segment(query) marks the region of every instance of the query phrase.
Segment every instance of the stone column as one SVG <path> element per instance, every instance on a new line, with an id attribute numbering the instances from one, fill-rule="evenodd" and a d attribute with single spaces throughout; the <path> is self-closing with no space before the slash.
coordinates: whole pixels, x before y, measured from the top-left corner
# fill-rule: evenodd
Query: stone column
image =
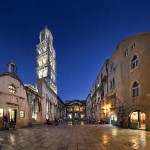
<path id="1" fill-rule="evenodd" d="M 50 101 L 50 120 L 52 120 L 52 105 Z"/>
<path id="2" fill-rule="evenodd" d="M 51 107 L 51 119 L 54 120 L 54 106 L 52 102 Z"/>
<path id="3" fill-rule="evenodd" d="M 56 105 L 54 103 L 54 118 L 57 118 L 56 113 Z"/>
<path id="4" fill-rule="evenodd" d="M 50 101 L 48 101 L 48 118 L 50 119 L 51 118 L 50 107 Z"/>
<path id="5" fill-rule="evenodd" d="M 141 128 L 141 113 L 142 112 L 138 111 L 138 116 L 139 128 Z"/>

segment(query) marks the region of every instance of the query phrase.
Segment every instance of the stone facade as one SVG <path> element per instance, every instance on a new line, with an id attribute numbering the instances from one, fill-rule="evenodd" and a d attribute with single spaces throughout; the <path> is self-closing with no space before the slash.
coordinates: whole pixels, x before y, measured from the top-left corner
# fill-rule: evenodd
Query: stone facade
<path id="1" fill-rule="evenodd" d="M 43 97 L 42 104 L 42 108 L 43 112 L 42 115 L 43 115 L 42 117 L 46 119 L 53 120 L 56 118 L 58 119 L 62 119 L 64 115 L 65 108 L 64 108 L 65 106 L 63 102 L 54 91 L 50 88 L 45 80 L 42 79 L 37 81 L 37 87 L 39 94 L 41 94 Z"/>
<path id="2" fill-rule="evenodd" d="M 52 34 L 48 28 L 46 26 L 40 33 L 40 42 L 37 46 L 37 66 L 36 68 L 37 80 L 42 79 L 44 79 L 47 83 L 48 86 L 57 94 L 56 76 L 56 54 L 55 50 L 53 46 L 53 38 Z"/>
<path id="3" fill-rule="evenodd" d="M 58 96 L 57 94 L 56 75 L 56 62 L 55 57 L 56 59 L 56 53 L 53 47 L 53 38 L 52 34 L 48 28 L 46 26 L 40 33 L 40 42 L 37 46 L 37 65 L 36 72 L 37 76 L 36 87 L 38 90 L 39 94 L 41 94 L 43 98 L 42 105 L 43 112 L 42 114 L 43 116 L 42 117 L 46 119 L 53 120 L 56 118 L 58 119 L 62 119 L 64 115 L 64 104 Z"/>
<path id="4" fill-rule="evenodd" d="M 69 121 L 75 122 L 76 121 L 85 121 L 86 119 L 86 102 L 84 101 L 77 100 L 73 100 L 71 101 L 66 101 L 66 119 Z"/>
<path id="5" fill-rule="evenodd" d="M 43 118 L 42 113 L 43 112 L 42 105 L 43 98 L 37 91 L 34 87 L 33 85 L 25 85 L 25 87 L 27 95 L 28 104 L 30 109 L 29 110 L 29 115 L 30 113 L 29 120 L 29 124 L 40 123 L 45 123 L 45 118 Z"/>
<path id="6" fill-rule="evenodd" d="M 3 116 L 7 114 L 8 118 L 8 122 L 10 122 L 12 120 L 15 122 L 16 126 L 16 128 L 25 127 L 26 127 L 32 124 L 32 105 L 33 107 L 32 101 L 35 101 L 35 104 L 37 101 L 41 102 L 41 98 L 43 98 L 36 92 L 30 91 L 30 95 L 32 95 L 33 96 L 29 98 L 29 89 L 28 91 L 26 86 L 24 86 L 24 85 L 17 75 L 16 71 L 16 67 L 14 63 L 12 61 L 8 66 L 8 72 L 4 73 L 0 75 L 0 121 L 0 128 L 3 128 Z M 39 120 L 37 121 L 41 122 L 41 120 Z"/>
<path id="7" fill-rule="evenodd" d="M 53 120 L 56 118 L 59 119 L 63 119 L 66 114 L 65 105 L 63 101 L 59 98 L 57 94 L 56 77 L 56 63 L 55 59 L 56 55 L 55 51 L 53 47 L 53 38 L 51 33 L 46 26 L 45 29 L 40 32 L 40 42 L 37 46 L 37 66 L 36 71 L 37 75 L 36 86 L 30 85 L 24 85 L 17 75 L 17 68 L 14 62 L 10 62 L 8 65 L 8 71 L 0 75 L 0 128 L 4 127 L 3 119 L 4 115 L 8 114 L 8 119 L 9 123 L 12 119 L 16 124 L 16 128 L 22 127 L 26 127 L 35 123 L 46 123 L 46 119 Z"/>
<path id="8" fill-rule="evenodd" d="M 91 118 L 102 122 L 109 123 L 123 127 L 127 127 L 137 129 L 143 129 L 150 130 L 150 118 L 149 116 L 150 112 L 149 106 L 150 108 L 150 86 L 149 88 L 150 81 L 149 77 L 150 75 L 150 71 L 149 67 L 150 61 L 149 56 L 150 58 L 150 33 L 143 33 L 128 38 L 121 41 L 117 46 L 110 59 L 106 60 L 95 81 L 91 89 L 90 94 L 87 98 L 87 105 L 91 105 L 91 110 L 87 108 L 87 113 L 91 114 Z"/>
<path id="9" fill-rule="evenodd" d="M 86 118 L 87 120 L 91 120 L 92 116 L 92 106 L 93 106 L 92 102 L 91 95 L 89 94 L 86 99 Z"/>

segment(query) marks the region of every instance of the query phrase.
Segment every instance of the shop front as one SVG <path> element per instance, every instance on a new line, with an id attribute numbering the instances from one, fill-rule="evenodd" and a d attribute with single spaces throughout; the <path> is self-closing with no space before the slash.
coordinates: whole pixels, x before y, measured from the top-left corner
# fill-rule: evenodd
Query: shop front
<path id="1" fill-rule="evenodd" d="M 143 111 L 139 110 L 138 110 L 131 112 L 131 114 L 129 116 L 129 128 L 134 129 L 144 129 L 145 131 L 146 127 L 146 115 Z"/>

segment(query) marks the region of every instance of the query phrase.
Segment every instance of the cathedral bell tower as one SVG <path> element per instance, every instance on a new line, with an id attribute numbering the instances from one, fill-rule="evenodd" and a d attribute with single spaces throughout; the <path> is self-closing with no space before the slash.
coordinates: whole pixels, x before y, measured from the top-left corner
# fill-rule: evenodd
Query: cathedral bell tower
<path id="1" fill-rule="evenodd" d="M 36 67 L 37 80 L 38 80 L 42 79 L 46 81 L 49 87 L 57 94 L 56 77 L 56 55 L 55 51 L 53 47 L 53 38 L 52 34 L 48 28 L 46 26 L 40 33 L 40 38 L 39 36 L 40 42 L 37 46 L 37 69 Z"/>

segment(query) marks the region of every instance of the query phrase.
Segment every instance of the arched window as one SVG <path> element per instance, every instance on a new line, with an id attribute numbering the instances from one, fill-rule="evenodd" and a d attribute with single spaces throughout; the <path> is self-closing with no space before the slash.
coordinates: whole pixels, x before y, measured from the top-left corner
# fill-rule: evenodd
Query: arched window
<path id="1" fill-rule="evenodd" d="M 132 96 L 135 97 L 139 96 L 139 84 L 135 81 L 132 87 Z"/>
<path id="2" fill-rule="evenodd" d="M 134 55 L 131 62 L 131 69 L 133 69 L 138 66 L 138 59 L 137 55 Z"/>
<path id="3" fill-rule="evenodd" d="M 8 86 L 9 92 L 14 93 L 16 92 L 16 87 L 12 84 Z"/>

